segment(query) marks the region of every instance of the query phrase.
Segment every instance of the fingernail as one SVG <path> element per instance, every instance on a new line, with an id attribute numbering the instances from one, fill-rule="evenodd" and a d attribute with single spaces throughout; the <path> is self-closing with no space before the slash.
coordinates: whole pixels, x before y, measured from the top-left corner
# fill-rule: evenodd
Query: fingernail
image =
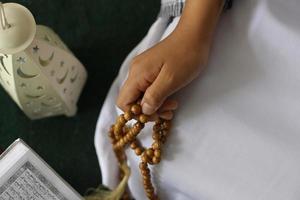
<path id="1" fill-rule="evenodd" d="M 142 104 L 142 110 L 144 114 L 149 115 L 153 114 L 155 111 L 155 109 L 148 104 L 147 103 L 143 103 L 145 104 Z"/>
<path id="2" fill-rule="evenodd" d="M 159 115 L 160 117 L 166 120 L 171 120 L 173 117 L 173 112 L 169 111 L 170 112 L 166 112 Z"/>

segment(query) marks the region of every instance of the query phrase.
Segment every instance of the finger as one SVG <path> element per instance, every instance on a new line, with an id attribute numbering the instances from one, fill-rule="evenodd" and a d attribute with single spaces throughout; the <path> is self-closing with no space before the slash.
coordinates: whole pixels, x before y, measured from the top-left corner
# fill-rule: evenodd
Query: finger
<path id="1" fill-rule="evenodd" d="M 173 111 L 177 109 L 178 107 L 178 101 L 174 100 L 171 100 L 169 99 L 165 101 L 160 108 L 159 107 L 158 113 L 162 113 L 168 111 Z"/>
<path id="2" fill-rule="evenodd" d="M 161 71 L 155 80 L 150 87 L 148 87 L 146 91 L 142 100 L 142 105 L 143 113 L 149 115 L 150 115 L 157 111 L 164 101 L 173 91 L 172 85 L 173 83 L 173 79 L 166 71 L 164 67 L 163 67 Z"/>
<path id="3" fill-rule="evenodd" d="M 173 117 L 174 116 L 172 111 L 169 111 L 159 114 L 159 117 L 166 120 L 171 120 Z"/>
<path id="4" fill-rule="evenodd" d="M 141 95 L 142 92 L 141 92 L 137 86 L 135 78 L 128 77 L 121 89 L 118 97 L 117 104 L 120 109 L 124 111 L 127 111 L 132 103 L 136 101 Z"/>

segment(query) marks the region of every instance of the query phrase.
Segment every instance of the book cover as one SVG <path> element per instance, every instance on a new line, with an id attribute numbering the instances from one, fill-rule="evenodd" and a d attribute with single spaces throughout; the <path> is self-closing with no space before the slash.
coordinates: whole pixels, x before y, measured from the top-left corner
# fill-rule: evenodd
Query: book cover
<path id="1" fill-rule="evenodd" d="M 41 158 L 22 140 L 18 139 L 6 150 L 0 155 L 0 200 L 43 200 L 83 200 L 83 198 L 66 182 Z"/>

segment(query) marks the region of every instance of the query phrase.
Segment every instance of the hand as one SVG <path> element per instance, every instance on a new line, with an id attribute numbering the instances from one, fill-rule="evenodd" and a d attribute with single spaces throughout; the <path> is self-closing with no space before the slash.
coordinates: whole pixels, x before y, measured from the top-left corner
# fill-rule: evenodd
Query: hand
<path id="1" fill-rule="evenodd" d="M 199 50 L 195 50 L 194 43 L 179 32 L 173 32 L 170 36 L 152 48 L 134 58 L 130 68 L 128 77 L 121 90 L 118 100 L 118 106 L 124 111 L 128 109 L 129 105 L 133 103 L 143 95 L 141 104 L 143 109 L 144 114 L 151 115 L 157 111 L 161 118 L 171 119 L 173 115 L 172 111 L 177 108 L 177 102 L 173 100 L 167 100 L 168 97 L 179 89 L 186 85 L 195 78 L 197 77 L 207 60 L 208 48 L 204 47 Z"/>
<path id="2" fill-rule="evenodd" d="M 215 0 L 217 8 L 213 7 L 215 16 L 214 20 L 206 20 L 212 13 L 202 11 L 208 15 L 202 14 L 201 22 L 195 21 L 196 13 L 184 14 L 179 24 L 171 35 L 156 45 L 133 59 L 129 72 L 128 77 L 121 89 L 117 102 L 118 106 L 124 111 L 128 110 L 130 105 L 142 97 L 141 103 L 144 114 L 151 115 L 155 113 L 162 118 L 169 120 L 173 118 L 173 111 L 177 109 L 178 104 L 177 101 L 169 99 L 168 97 L 189 83 L 198 76 L 207 62 L 211 43 L 212 29 L 216 22 L 219 12 L 220 0 Z M 194 9 L 196 5 L 203 7 L 203 3 L 196 3 L 202 1 L 188 1 L 187 8 Z M 206 0 L 207 7 L 214 5 L 211 0 Z M 200 23 L 201 27 L 197 24 L 193 25 L 193 22 Z M 190 17 L 194 20 L 186 20 Z"/>

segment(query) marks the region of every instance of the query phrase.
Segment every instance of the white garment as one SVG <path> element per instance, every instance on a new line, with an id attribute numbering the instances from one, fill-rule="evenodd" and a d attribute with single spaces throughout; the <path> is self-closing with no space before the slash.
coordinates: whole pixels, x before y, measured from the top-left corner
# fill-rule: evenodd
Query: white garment
<path id="1" fill-rule="evenodd" d="M 176 97 L 180 100 L 180 107 L 176 114 L 171 135 L 164 147 L 163 159 L 160 165 L 153 168 L 154 183 L 159 189 L 159 195 L 162 200 L 300 200 L 300 50 L 300 17 L 299 12 L 300 0 L 243 0 L 235 2 L 234 8 L 223 15 L 217 30 L 209 64 L 205 73 L 186 88 L 177 93 Z M 117 166 L 107 133 L 110 126 L 114 121 L 118 113 L 115 104 L 119 89 L 127 74 L 130 60 L 136 55 L 147 49 L 172 32 L 178 22 L 178 16 L 169 25 L 167 19 L 158 18 L 143 41 L 132 51 L 122 66 L 119 74 L 112 86 L 102 109 L 97 126 L 95 142 L 103 177 L 103 183 L 111 187 L 115 186 L 117 180 L 116 175 Z M 141 182 L 138 167 L 138 160 L 130 149 L 127 153 L 132 172 L 129 185 L 134 196 L 137 200 L 146 200 Z M 146 146 L 150 145 L 151 139 L 151 132 L 148 126 L 139 137 Z"/>

